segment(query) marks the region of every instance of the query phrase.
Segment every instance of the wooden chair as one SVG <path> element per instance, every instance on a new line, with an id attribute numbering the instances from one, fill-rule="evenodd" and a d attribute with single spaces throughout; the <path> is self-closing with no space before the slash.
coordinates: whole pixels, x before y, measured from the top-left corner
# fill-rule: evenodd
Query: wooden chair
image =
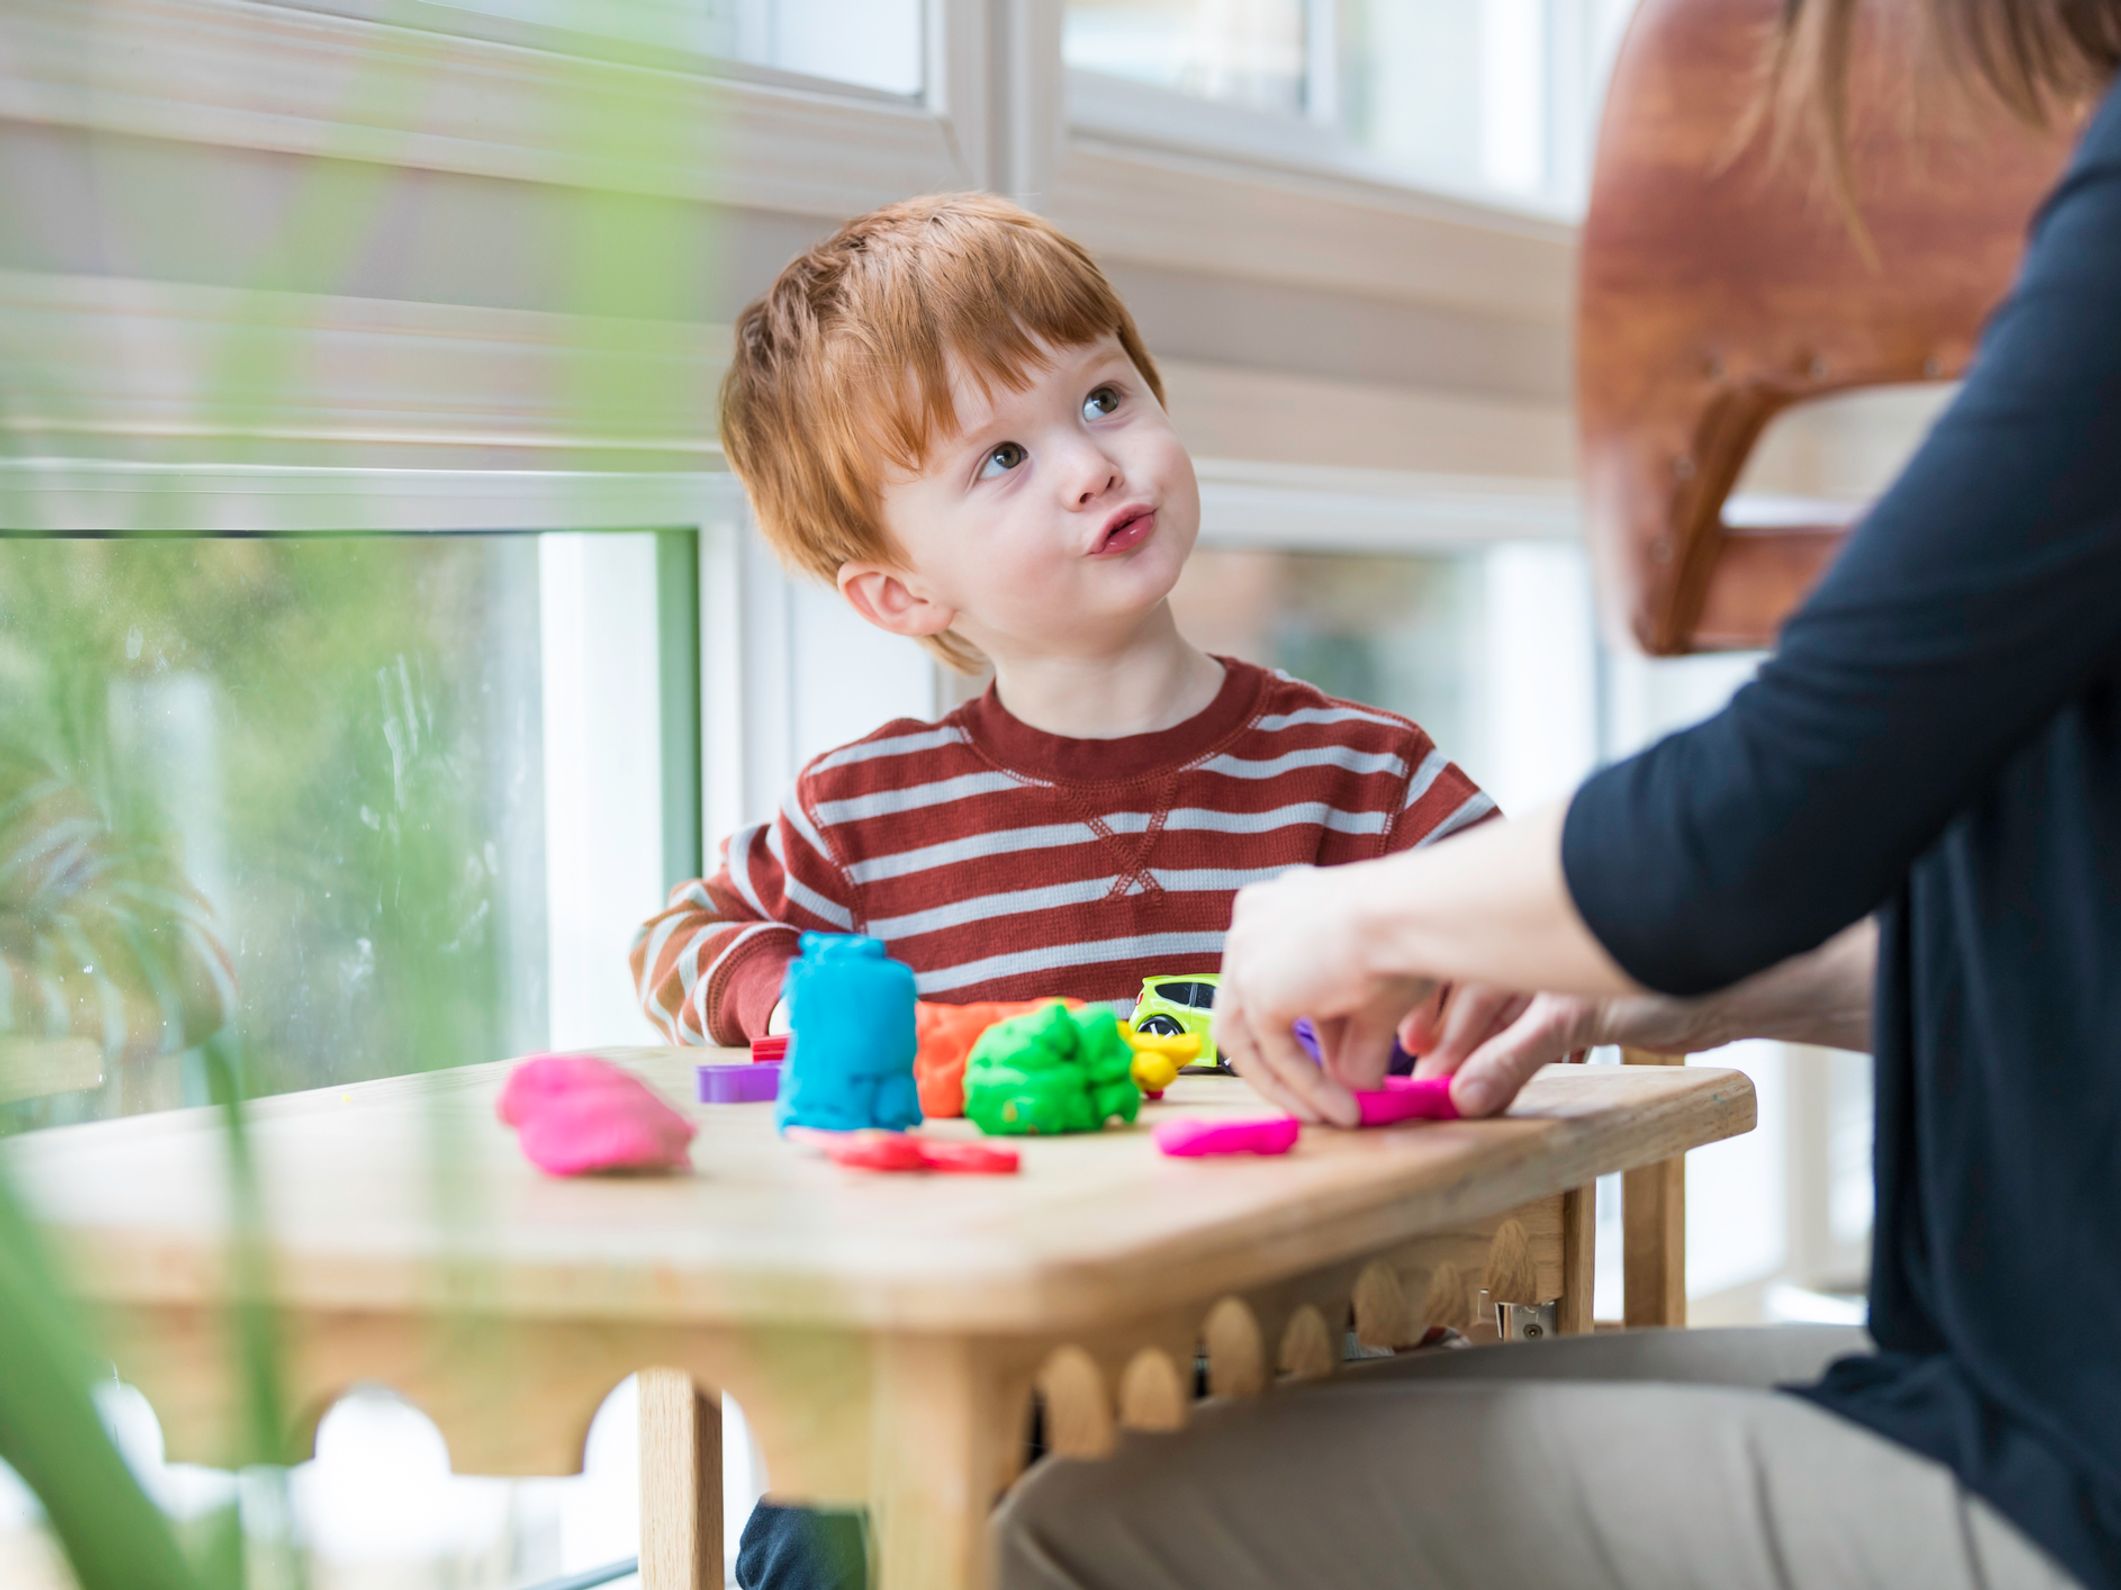
<path id="1" fill-rule="evenodd" d="M 1851 63 L 1850 167 L 1870 252 L 1840 214 L 1817 160 L 1801 145 L 1778 164 L 1764 134 L 1740 146 L 1743 113 L 1760 93 L 1767 41 L 1783 0 L 1641 0 L 1620 48 L 1607 95 L 1581 242 L 1576 334 L 1580 463 L 1586 526 L 1607 623 L 1652 655 L 1766 647 L 1839 548 L 1847 523 L 1731 523 L 1726 504 L 1750 453 L 1777 412 L 1833 392 L 1954 379 L 1966 370 L 1982 321 L 2010 284 L 2028 221 L 2066 156 L 2068 133 L 2037 134 L 1928 73 L 1917 79 L 1916 7 L 1904 0 L 1879 0 L 1865 9 Z M 1629 1173 L 1623 1186 L 1627 1325 L 1685 1322 L 1683 1164 L 1678 1161 Z M 1628 1053 L 1635 1064 L 1683 1059 Z"/>
<path id="2" fill-rule="evenodd" d="M 1758 90 L 1764 43 L 1782 0 L 1642 0 L 1620 49 L 1607 97 L 1581 242 L 1577 335 L 1577 394 L 1585 515 L 1607 612 L 1651 655 L 1764 647 L 1834 554 L 1846 524 L 1728 524 L 1724 507 L 1742 466 L 1772 416 L 1793 404 L 1854 389 L 1955 379 L 1965 371 L 1982 321 L 2010 283 L 2030 216 L 2067 155 L 2068 132 L 2040 135 L 1929 78 L 1910 83 L 1915 5 L 1885 0 L 1866 7 L 1851 71 L 1851 167 L 1874 258 L 1866 258 L 1803 148 L 1776 166 L 1762 137 L 1736 149 L 1737 123 Z"/>

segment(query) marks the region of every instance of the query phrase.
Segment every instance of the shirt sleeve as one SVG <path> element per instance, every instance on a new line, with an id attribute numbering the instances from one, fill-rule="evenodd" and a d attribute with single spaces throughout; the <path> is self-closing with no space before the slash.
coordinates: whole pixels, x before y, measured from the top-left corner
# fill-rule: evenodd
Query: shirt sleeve
<path id="1" fill-rule="evenodd" d="M 2016 287 L 1991 320 L 1962 391 L 1787 628 L 1776 653 L 1721 713 L 1592 778 L 1572 800 L 1562 854 L 1571 894 L 1590 928 L 1624 969 L 1647 986 L 1677 995 L 1708 992 L 1811 948 L 1880 905 L 1999 768 L 2121 651 L 2121 99 L 2108 98 L 2063 182 L 2043 208 Z"/>
<path id="2" fill-rule="evenodd" d="M 637 990 L 650 1019 L 676 1044 L 742 1045 L 764 1036 L 789 962 L 796 956 L 802 931 L 849 932 L 855 925 L 850 886 L 806 809 L 801 781 L 771 821 L 740 830 L 725 842 L 722 866 L 710 877 L 685 883 L 674 890 L 666 907 L 638 930 L 630 957 Z"/>
<path id="3" fill-rule="evenodd" d="M 1498 806 L 1456 763 L 1449 760 L 1420 729 L 1411 730 L 1411 742 L 1402 753 L 1410 772 L 1386 827 L 1381 855 L 1424 847 L 1499 816 Z"/>

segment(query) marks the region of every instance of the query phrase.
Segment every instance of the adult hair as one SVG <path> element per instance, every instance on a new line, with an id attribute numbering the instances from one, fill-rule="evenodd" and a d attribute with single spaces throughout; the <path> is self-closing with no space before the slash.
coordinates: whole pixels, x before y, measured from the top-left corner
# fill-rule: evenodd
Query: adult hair
<path id="1" fill-rule="evenodd" d="M 2026 123 L 2043 128 L 2075 114 L 2107 88 L 2121 69 L 2121 0 L 1893 0 L 1914 14 L 1950 79 L 1989 95 Z M 1880 0 L 1785 0 L 1770 50 L 1767 85 L 1756 113 L 1772 118 L 1779 148 L 1801 133 L 1813 136 L 1824 156 L 1836 195 L 1854 219 L 1848 165 L 1850 71 L 1859 19 Z"/>

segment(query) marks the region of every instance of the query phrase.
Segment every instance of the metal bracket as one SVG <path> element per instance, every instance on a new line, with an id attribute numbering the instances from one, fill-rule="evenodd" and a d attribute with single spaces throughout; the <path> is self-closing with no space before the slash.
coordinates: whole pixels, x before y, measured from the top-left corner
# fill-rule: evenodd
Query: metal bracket
<path id="1" fill-rule="evenodd" d="M 1529 1341 L 1551 1339 L 1558 1335 L 1559 1301 L 1555 1300 L 1531 1305 L 1502 1302 L 1494 1303 L 1496 1329 L 1501 1339 Z"/>

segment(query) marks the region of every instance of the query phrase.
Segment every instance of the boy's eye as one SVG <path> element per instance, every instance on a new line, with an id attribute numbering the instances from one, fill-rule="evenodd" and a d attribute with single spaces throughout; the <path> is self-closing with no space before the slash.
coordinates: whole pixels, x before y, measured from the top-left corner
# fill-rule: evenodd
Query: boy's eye
<path id="1" fill-rule="evenodd" d="M 1093 419 L 1108 416 L 1120 406 L 1121 396 L 1117 388 L 1109 385 L 1103 385 L 1093 390 L 1086 398 L 1082 409 L 1085 419 Z"/>
<path id="2" fill-rule="evenodd" d="M 992 449 L 983 461 L 979 474 L 980 479 L 991 479 L 1018 468 L 1028 456 L 1025 449 L 1019 444 L 1012 442 L 1005 442 Z"/>

